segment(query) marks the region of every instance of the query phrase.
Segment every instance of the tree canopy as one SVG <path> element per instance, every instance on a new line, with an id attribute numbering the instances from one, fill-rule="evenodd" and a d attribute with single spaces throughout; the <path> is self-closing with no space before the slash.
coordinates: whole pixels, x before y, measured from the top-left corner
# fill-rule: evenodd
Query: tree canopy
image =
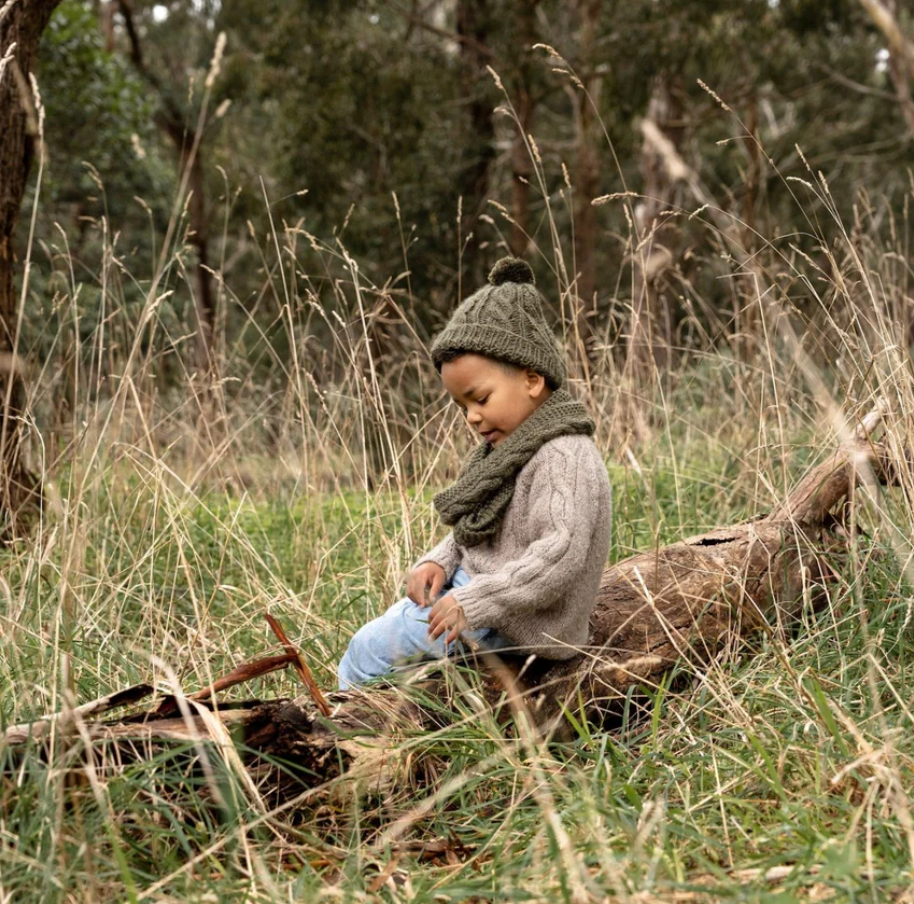
<path id="1" fill-rule="evenodd" d="M 141 299 L 152 278 L 181 182 L 191 200 L 174 241 L 188 243 L 184 264 L 199 274 L 192 286 L 177 279 L 165 309 L 190 326 L 218 318 L 212 279 L 230 287 L 232 302 L 222 324 L 230 336 L 244 330 L 254 309 L 269 333 L 284 299 L 269 274 L 277 266 L 275 233 L 295 228 L 339 256 L 328 272 L 305 238 L 298 243 L 302 273 L 323 279 L 344 273 L 343 251 L 377 284 L 408 295 L 420 335 L 429 336 L 460 296 L 475 287 L 506 248 L 530 257 L 544 286 L 576 296 L 582 328 L 616 321 L 620 335 L 627 329 L 622 311 L 646 285 L 664 343 L 675 345 L 677 325 L 692 309 L 682 284 L 698 288 L 708 330 L 733 321 L 733 288 L 718 279 L 720 254 L 737 239 L 747 253 L 818 254 L 823 233 L 852 227 L 866 185 L 868 215 L 888 228 L 904 204 L 912 137 L 890 71 L 886 41 L 858 0 L 668 0 L 615 4 L 514 0 L 447 0 L 421 4 L 388 0 L 232 2 L 90 2 L 64 0 L 47 29 L 38 74 L 46 102 L 49 158 L 40 226 L 42 244 L 60 249 L 62 231 L 82 277 L 100 280 L 106 242 L 117 235 L 117 254 L 131 260 L 124 298 Z M 652 230 L 668 264 L 642 278 L 633 263 L 638 231 Z M 32 283 L 33 306 L 44 311 L 53 302 L 54 254 Z M 226 40 L 217 78 L 206 79 L 220 33 Z M 653 121 L 668 142 L 659 152 L 641 125 Z M 564 272 L 557 260 L 555 235 L 565 237 Z M 688 216 L 710 202 L 717 216 Z M 809 190 L 821 173 L 829 190 Z M 617 196 L 592 208 L 595 196 Z M 733 230 L 715 242 L 727 222 Z"/>

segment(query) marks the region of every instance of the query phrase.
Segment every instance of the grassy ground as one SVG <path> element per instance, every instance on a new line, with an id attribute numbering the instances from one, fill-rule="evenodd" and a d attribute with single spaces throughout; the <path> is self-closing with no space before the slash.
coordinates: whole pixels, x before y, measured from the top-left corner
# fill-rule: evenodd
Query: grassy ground
<path id="1" fill-rule="evenodd" d="M 907 796 L 911 785 L 912 603 L 900 570 L 895 523 L 905 544 L 911 514 L 895 490 L 879 506 L 863 506 L 877 534 L 856 543 L 825 611 L 808 611 L 795 635 L 765 638 L 723 657 L 705 675 L 684 674 L 653 693 L 648 714 L 632 706 L 621 726 L 606 732 L 580 727 L 573 744 L 529 748 L 502 733 L 467 702 L 445 730 L 406 741 L 409 755 L 426 760 L 430 784 L 401 784 L 382 800 L 335 793 L 276 814 L 261 811 L 232 766 L 211 755 L 209 774 L 199 778 L 179 751 L 111 773 L 66 769 L 80 757 L 80 743 L 57 741 L 52 761 L 5 752 L 0 799 L 0 894 L 8 901 L 124 900 L 677 901 L 900 901 L 909 890 L 914 834 Z M 53 500 L 34 540 L 4 553 L 0 582 L 0 704 L 6 725 L 61 706 L 61 691 L 70 681 L 79 701 L 144 680 L 196 688 L 240 661 L 275 649 L 261 613 L 273 611 L 305 651 L 322 686 L 333 687 L 333 667 L 353 629 L 396 597 L 405 566 L 436 535 L 427 500 L 436 480 L 404 478 L 376 488 L 329 486 L 289 458 L 231 458 L 231 467 L 201 475 L 181 452 L 113 444 L 100 463 L 78 458 L 50 484 Z M 606 445 L 615 498 L 614 558 L 760 512 L 835 438 L 800 395 L 749 420 L 704 407 L 708 369 L 680 377 L 675 391 L 654 411 L 652 433 L 624 457 Z M 240 689 L 233 695 L 270 697 L 300 693 L 292 675 L 280 672 Z"/>
<path id="2" fill-rule="evenodd" d="M 404 763 L 422 763 L 423 782 L 402 778 L 379 799 L 336 786 L 279 812 L 266 808 L 229 755 L 175 749 L 115 771 L 102 769 L 80 740 L 53 738 L 51 757 L 0 749 L 0 901 L 604 901 L 913 901 L 912 710 L 912 475 L 902 468 L 902 487 L 880 497 L 861 489 L 856 514 L 871 536 L 852 540 L 824 610 L 806 609 L 796 630 L 763 634 L 699 673 L 683 670 L 607 732 L 582 726 L 568 745 L 535 745 L 497 728 L 467 692 L 442 730 L 403 741 Z M 333 687 L 335 665 L 352 631 L 399 596 L 409 563 L 441 533 L 428 505 L 433 491 L 452 480 L 469 438 L 442 400 L 415 325 L 399 305 L 417 303 L 392 282 L 371 286 L 336 240 L 323 246 L 311 236 L 304 262 L 296 229 L 271 238 L 262 297 L 275 318 L 269 334 L 221 282 L 220 300 L 244 328 L 217 339 L 220 382 L 209 386 L 195 375 L 193 325 L 177 331 L 160 310 L 182 275 L 180 202 L 154 274 L 132 276 L 144 297 L 140 312 L 121 305 L 111 287 L 127 269 L 113 246 L 98 277 L 107 312 L 90 337 L 78 336 L 80 286 L 63 273 L 57 334 L 32 337 L 46 364 L 29 387 L 34 462 L 45 478 L 46 507 L 30 538 L 0 552 L 0 721 L 10 724 L 139 682 L 196 690 L 242 660 L 276 651 L 262 614 L 273 612 L 304 651 L 321 686 Z M 585 370 L 576 335 L 563 336 L 581 393 L 588 398 L 615 487 L 613 560 L 772 508 L 808 464 L 826 456 L 877 395 L 888 399 L 892 448 L 914 448 L 914 395 L 899 313 L 909 309 L 904 244 L 885 249 L 857 223 L 853 240 L 839 223 L 827 224 L 814 260 L 780 239 L 748 255 L 720 211 L 710 211 L 706 266 L 733 294 L 733 317 L 671 277 L 667 288 L 688 311 L 674 372 L 638 382 L 621 362 L 614 326 L 607 323 Z M 236 689 L 227 698 L 295 695 L 302 689 L 282 672 Z M 629 286 L 651 243 L 628 236 L 632 270 L 620 275 L 619 317 L 624 320 Z M 567 266 L 545 290 L 555 310 L 573 304 Z M 562 258 L 557 246 L 543 254 L 547 264 Z M 809 190 L 828 191 L 811 172 Z"/>

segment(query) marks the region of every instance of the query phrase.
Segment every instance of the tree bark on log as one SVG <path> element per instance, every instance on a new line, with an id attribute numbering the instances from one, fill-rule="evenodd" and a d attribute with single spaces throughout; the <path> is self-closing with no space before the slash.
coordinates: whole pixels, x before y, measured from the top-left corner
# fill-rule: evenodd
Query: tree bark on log
<path id="1" fill-rule="evenodd" d="M 893 463 L 887 446 L 870 438 L 881 416 L 877 410 L 863 420 L 854 440 L 809 472 L 783 504 L 759 519 L 719 529 L 628 558 L 606 570 L 591 620 L 589 645 L 578 657 L 559 663 L 531 662 L 531 657 L 499 660 L 488 653 L 480 671 L 475 700 L 501 722 L 521 713 L 546 733 L 562 725 L 565 706 L 576 715 L 598 725 L 619 713 L 623 701 L 638 687 L 655 687 L 680 662 L 702 669 L 718 654 L 760 630 L 782 632 L 794 625 L 807 602 L 819 606 L 834 575 L 832 557 L 847 549 L 849 537 L 842 523 L 859 479 L 893 483 Z M 114 763 L 146 756 L 166 741 L 223 743 L 229 735 L 242 739 L 249 768 L 274 804 L 280 804 L 345 773 L 381 791 L 398 773 L 397 742 L 439 727 L 458 696 L 465 706 L 468 696 L 452 669 L 429 663 L 401 685 L 330 694 L 328 717 L 310 699 L 249 701 L 214 710 L 205 691 L 174 704 L 112 723 L 82 724 L 81 737 L 111 753 Z M 47 733 L 40 721 L 28 731 L 21 725 L 7 733 L 6 742 L 15 745 Z M 276 759 L 288 765 L 282 773 L 268 764 Z M 85 706 L 109 705 L 109 697 Z"/>

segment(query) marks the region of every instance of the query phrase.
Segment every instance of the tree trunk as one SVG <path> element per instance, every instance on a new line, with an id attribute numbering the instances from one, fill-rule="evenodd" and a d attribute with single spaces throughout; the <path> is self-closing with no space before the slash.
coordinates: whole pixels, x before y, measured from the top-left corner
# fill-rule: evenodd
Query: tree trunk
<path id="1" fill-rule="evenodd" d="M 198 366 L 201 376 L 214 374 L 216 363 L 214 358 L 213 343 L 216 318 L 216 309 L 209 263 L 208 245 L 209 227 L 206 208 L 204 175 L 200 147 L 193 155 L 187 144 L 191 137 L 186 135 L 182 143 L 176 143 L 182 163 L 182 168 L 189 167 L 188 187 L 190 194 L 188 209 L 191 245 L 195 249 L 197 258 L 194 270 L 195 280 L 195 308 L 197 324 L 197 348 Z"/>
<path id="2" fill-rule="evenodd" d="M 577 161 L 574 186 L 574 239 L 575 279 L 574 287 L 576 343 L 579 347 L 581 359 L 586 365 L 590 353 L 592 326 L 596 303 L 596 257 L 597 225 L 596 210 L 592 203 L 599 193 L 599 150 L 600 133 L 597 115 L 602 77 L 596 64 L 595 43 L 598 29 L 601 0 L 579 0 L 579 13 L 581 20 L 580 55 L 583 89 L 577 93 Z"/>
<path id="3" fill-rule="evenodd" d="M 680 149 L 684 137 L 683 112 L 678 93 L 674 91 L 669 77 L 661 74 L 656 80 L 642 130 L 644 137 L 642 155 L 643 197 L 635 209 L 635 247 L 633 255 L 634 276 L 629 351 L 630 372 L 636 383 L 649 378 L 655 369 L 664 370 L 669 362 L 670 348 L 669 336 L 664 336 L 665 313 L 662 309 L 659 285 L 663 273 L 674 259 L 670 246 L 675 238 L 675 230 L 666 228 L 663 215 L 673 204 L 678 183 L 687 176 L 679 171 Z M 667 144 L 674 153 L 664 153 Z"/>
<path id="4" fill-rule="evenodd" d="M 512 254 L 520 258 L 525 254 L 530 240 L 530 190 L 534 169 L 526 138 L 532 133 L 536 109 L 536 98 L 534 92 L 532 61 L 532 46 L 537 43 L 536 12 L 538 0 L 517 0 L 515 9 L 516 41 L 512 42 L 513 72 L 510 82 L 517 119 L 516 130 L 511 147 L 512 189 L 511 212 L 512 221 L 509 242 Z"/>
<path id="5" fill-rule="evenodd" d="M 16 263 L 13 240 L 31 165 L 36 150 L 40 150 L 36 107 L 30 79 L 41 36 L 60 0 L 20 0 L 0 7 L 0 520 L 0 537 L 7 540 L 24 528 L 29 515 L 41 501 L 40 481 L 22 463 L 22 434 L 21 421 L 25 400 L 24 369 L 18 356 L 19 295 L 14 278 Z"/>
<path id="6" fill-rule="evenodd" d="M 469 95 L 466 139 L 463 147 L 468 162 L 462 173 L 460 192 L 462 197 L 461 236 L 460 256 L 461 260 L 461 294 L 465 284 L 476 286 L 484 281 L 485 275 L 475 236 L 470 238 L 476 226 L 477 219 L 485 206 L 489 189 L 489 173 L 494 154 L 494 141 L 493 106 L 488 89 L 489 83 L 486 67 L 490 60 L 487 44 L 489 36 L 490 16 L 488 0 L 458 0 L 456 30 L 461 37 L 468 39 L 460 42 L 465 84 Z"/>
<path id="7" fill-rule="evenodd" d="M 185 174 L 190 198 L 188 209 L 190 233 L 189 240 L 196 253 L 193 291 L 197 333 L 197 366 L 200 376 L 210 377 L 215 384 L 215 362 L 212 346 L 215 328 L 216 308 L 209 263 L 208 244 L 209 229 L 206 209 L 202 141 L 195 141 L 194 127 L 163 86 L 159 77 L 146 63 L 138 29 L 134 20 L 132 6 L 129 0 L 111 0 L 116 3 L 123 19 L 130 47 L 129 57 L 138 73 L 156 93 L 160 102 L 155 121 L 172 143 L 178 157 L 180 173 Z"/>
<path id="8" fill-rule="evenodd" d="M 509 241 L 512 254 L 517 257 L 521 257 L 526 253 L 530 240 L 530 190 L 533 173 L 533 165 L 525 138 L 532 131 L 535 109 L 535 102 L 528 85 L 520 84 L 516 94 L 515 107 L 518 116 L 517 131 L 512 142 L 511 160 L 512 166 L 511 227 Z"/>

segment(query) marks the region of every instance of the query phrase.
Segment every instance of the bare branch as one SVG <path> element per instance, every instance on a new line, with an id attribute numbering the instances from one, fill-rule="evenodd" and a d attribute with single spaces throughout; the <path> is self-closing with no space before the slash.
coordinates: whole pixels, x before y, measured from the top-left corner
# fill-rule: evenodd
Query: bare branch
<path id="1" fill-rule="evenodd" d="M 468 35 L 464 35 L 437 27 L 424 19 L 421 15 L 417 15 L 414 11 L 406 9 L 400 4 L 389 0 L 388 5 L 404 17 L 409 26 L 413 26 L 448 40 L 468 47 L 484 58 L 489 59 L 493 58 L 493 53 L 491 49 Z"/>
<path id="2" fill-rule="evenodd" d="M 883 34 L 888 42 L 889 56 L 889 72 L 896 91 L 896 97 L 910 134 L 914 139 L 914 99 L 911 92 L 911 81 L 914 77 L 914 44 L 903 32 L 895 15 L 894 4 L 890 6 L 882 0 L 860 0 L 861 4 L 868 13 L 877 27 Z"/>
<path id="3" fill-rule="evenodd" d="M 909 77 L 914 78 L 914 44 L 903 32 L 891 8 L 882 0 L 860 0 L 861 4 L 870 16 L 877 27 L 883 34 L 888 42 L 890 54 L 901 57 L 905 62 Z"/>
<path id="4" fill-rule="evenodd" d="M 119 11 L 123 20 L 130 47 L 129 58 L 140 76 L 158 93 L 161 111 L 158 117 L 159 123 L 180 150 L 186 134 L 185 120 L 182 112 L 169 96 L 157 74 L 147 66 L 144 57 L 142 44 L 129 0 L 116 0 Z"/>

